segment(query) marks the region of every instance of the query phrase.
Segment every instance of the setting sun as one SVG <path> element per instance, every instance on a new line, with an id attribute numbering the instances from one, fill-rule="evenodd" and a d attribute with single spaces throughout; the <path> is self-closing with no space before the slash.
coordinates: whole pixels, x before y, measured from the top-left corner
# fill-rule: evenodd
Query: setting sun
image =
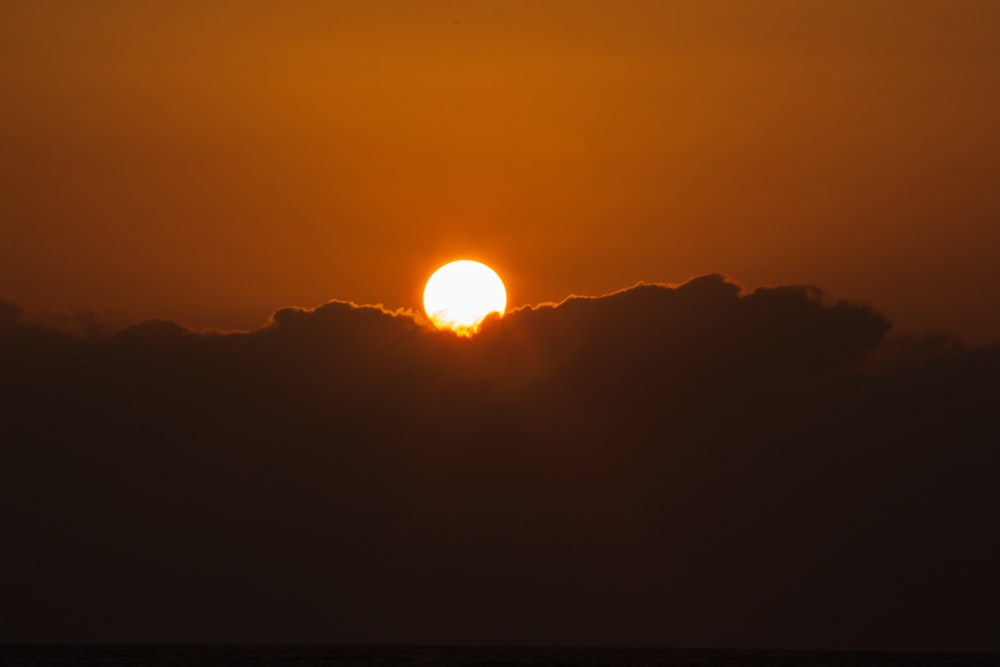
<path id="1" fill-rule="evenodd" d="M 429 319 L 439 328 L 452 330 L 461 335 L 468 336 L 476 332 L 483 319 L 491 313 L 504 314 L 507 298 L 504 284 L 496 272 L 482 263 L 469 260 L 460 260 L 446 264 L 435 271 L 426 284 L 423 296 L 424 308 Z"/>

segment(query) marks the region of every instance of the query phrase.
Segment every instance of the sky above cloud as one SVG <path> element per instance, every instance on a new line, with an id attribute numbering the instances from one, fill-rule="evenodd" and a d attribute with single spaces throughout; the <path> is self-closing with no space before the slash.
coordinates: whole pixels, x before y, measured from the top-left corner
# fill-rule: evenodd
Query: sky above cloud
<path id="1" fill-rule="evenodd" d="M 0 25 L 0 76 L 6 97 L 0 116 L 0 294 L 34 309 L 120 309 L 142 318 L 165 317 L 199 327 L 254 328 L 284 304 L 309 306 L 335 299 L 417 308 L 422 284 L 442 262 L 466 256 L 487 262 L 508 282 L 512 306 L 558 300 L 570 294 L 603 294 L 643 280 L 674 282 L 720 270 L 750 285 L 817 284 L 842 297 L 874 303 L 905 332 L 944 327 L 979 343 L 1000 340 L 996 245 L 1000 47 L 994 35 L 1000 11 L 994 2 L 762 2 L 758 3 L 562 2 L 294 3 L 103 2 L 3 3 Z"/>

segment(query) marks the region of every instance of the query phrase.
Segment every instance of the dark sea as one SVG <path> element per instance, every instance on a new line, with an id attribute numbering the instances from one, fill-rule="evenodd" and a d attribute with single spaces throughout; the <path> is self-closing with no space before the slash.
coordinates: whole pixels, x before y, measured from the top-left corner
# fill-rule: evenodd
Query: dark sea
<path id="1" fill-rule="evenodd" d="M 513 666 L 529 665 L 638 667 L 656 665 L 683 667 L 797 667 L 973 667 L 1000 666 L 1000 654 L 861 652 L 758 651 L 658 648 L 556 647 L 324 646 L 136 645 L 0 645 L 0 664 L 5 667 L 66 666 L 171 665 L 236 666 L 292 666 L 297 667 L 330 666 L 342 667 L 368 665 Z"/>

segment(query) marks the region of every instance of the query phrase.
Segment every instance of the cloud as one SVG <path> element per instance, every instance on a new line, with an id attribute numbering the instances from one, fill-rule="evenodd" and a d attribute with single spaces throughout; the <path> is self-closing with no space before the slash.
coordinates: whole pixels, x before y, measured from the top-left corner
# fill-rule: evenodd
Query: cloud
<path id="1" fill-rule="evenodd" d="M 14 303 L 0 298 L 0 326 L 10 326 L 14 324 L 20 315 L 22 311 L 21 307 Z"/>
<path id="2" fill-rule="evenodd" d="M 0 394 L 4 407 L 0 515 L 8 546 L 0 560 L 6 603 L 0 607 L 0 639 L 7 641 L 524 641 L 842 647 L 999 649 L 995 635 L 1000 552 L 990 527 L 1000 507 L 996 486 L 1000 352 L 925 345 L 902 364 L 887 363 L 903 346 L 885 340 L 889 324 L 870 307 L 829 300 L 812 287 L 775 287 L 748 292 L 720 276 L 703 276 L 676 287 L 642 284 L 610 295 L 521 309 L 490 321 L 470 340 L 435 331 L 413 314 L 337 301 L 312 309 L 284 308 L 262 330 L 234 333 L 198 332 L 157 320 L 84 339 L 17 319 L 13 305 L 0 306 Z"/>

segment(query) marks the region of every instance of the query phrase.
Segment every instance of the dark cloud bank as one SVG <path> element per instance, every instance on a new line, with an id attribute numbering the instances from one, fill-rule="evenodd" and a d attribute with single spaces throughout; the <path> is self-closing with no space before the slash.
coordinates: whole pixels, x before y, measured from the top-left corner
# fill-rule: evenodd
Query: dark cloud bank
<path id="1" fill-rule="evenodd" d="M 793 286 L 745 293 L 716 275 L 672 288 L 644 284 L 612 295 L 513 312 L 471 340 L 431 331 L 408 316 L 334 302 L 313 310 L 282 309 L 269 327 L 251 333 L 207 334 L 156 321 L 81 339 L 21 320 L 13 304 L 0 304 L 0 363 L 3 409 L 0 479 L 0 641 L 211 641 L 655 643 L 669 645 L 1000 650 L 999 462 L 1000 353 L 995 349 L 967 351 L 938 340 L 886 343 L 887 323 L 870 308 L 823 301 L 815 290 Z"/>

